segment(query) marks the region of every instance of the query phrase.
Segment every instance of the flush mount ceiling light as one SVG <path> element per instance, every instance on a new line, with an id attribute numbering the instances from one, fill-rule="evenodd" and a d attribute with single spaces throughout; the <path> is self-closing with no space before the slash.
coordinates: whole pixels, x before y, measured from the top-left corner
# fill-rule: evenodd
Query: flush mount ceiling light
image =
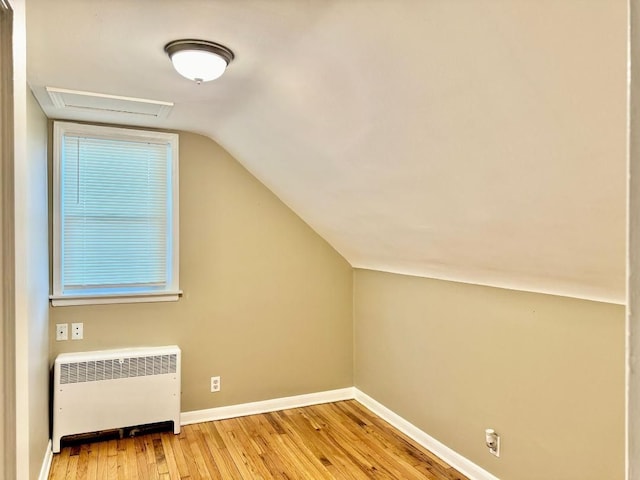
<path id="1" fill-rule="evenodd" d="M 163 48 L 170 58 L 177 72 L 183 76 L 198 83 L 198 84 L 216 79 L 222 75 L 228 65 L 234 57 L 233 51 L 224 46 L 213 42 L 202 40 L 188 39 L 172 41 Z"/>

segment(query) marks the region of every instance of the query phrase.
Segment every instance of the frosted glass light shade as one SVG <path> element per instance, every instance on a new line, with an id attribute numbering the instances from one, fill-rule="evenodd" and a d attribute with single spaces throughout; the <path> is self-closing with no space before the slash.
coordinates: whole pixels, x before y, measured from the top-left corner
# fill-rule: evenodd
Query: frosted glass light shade
<path id="1" fill-rule="evenodd" d="M 201 40 L 179 40 L 168 43 L 165 47 L 165 51 L 169 56 L 177 72 L 184 77 L 199 83 L 210 81 L 220 77 L 224 72 L 229 63 L 234 57 L 233 52 L 224 46 L 212 42 Z"/>
<path id="2" fill-rule="evenodd" d="M 218 55 L 201 50 L 183 50 L 174 54 L 171 58 L 174 67 L 179 74 L 191 80 L 198 82 L 207 82 L 219 78 L 224 72 L 227 66 L 226 61 Z"/>

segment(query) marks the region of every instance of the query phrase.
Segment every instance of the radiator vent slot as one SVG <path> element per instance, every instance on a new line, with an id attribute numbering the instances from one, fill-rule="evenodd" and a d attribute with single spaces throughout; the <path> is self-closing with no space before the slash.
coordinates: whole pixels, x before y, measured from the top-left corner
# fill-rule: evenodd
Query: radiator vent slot
<path id="1" fill-rule="evenodd" d="M 109 380 L 136 377 L 176 373 L 177 362 L 175 353 L 170 355 L 162 355 L 101 360 L 68 363 L 60 365 L 60 384 L 69 384 Z"/>

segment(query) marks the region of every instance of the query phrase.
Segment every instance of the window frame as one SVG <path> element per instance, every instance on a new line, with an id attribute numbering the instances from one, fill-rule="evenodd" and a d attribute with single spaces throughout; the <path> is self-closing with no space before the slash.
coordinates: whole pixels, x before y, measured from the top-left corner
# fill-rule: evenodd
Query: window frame
<path id="1" fill-rule="evenodd" d="M 50 296 L 52 306 L 153 302 L 177 301 L 182 294 L 179 287 L 179 134 L 147 130 L 60 121 L 54 121 L 53 130 L 53 195 L 52 202 L 53 224 L 52 232 L 53 240 L 52 262 L 53 292 Z M 166 289 L 141 292 L 71 294 L 63 292 L 62 267 L 63 244 L 62 235 L 62 148 L 63 140 L 66 135 L 77 135 L 86 137 L 162 144 L 170 147 L 171 174 L 169 190 L 171 194 L 170 232 L 167 239 L 171 242 L 170 255 L 170 272 Z"/>

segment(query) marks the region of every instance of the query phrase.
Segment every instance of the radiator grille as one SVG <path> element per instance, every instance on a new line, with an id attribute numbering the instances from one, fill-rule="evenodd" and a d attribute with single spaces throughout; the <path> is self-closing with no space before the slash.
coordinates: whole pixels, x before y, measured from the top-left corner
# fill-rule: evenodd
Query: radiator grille
<path id="1" fill-rule="evenodd" d="M 146 376 L 176 373 L 177 355 L 173 354 L 162 355 L 133 357 L 116 359 L 96 360 L 80 362 L 64 363 L 60 364 L 60 384 L 68 384 L 99 381 Z"/>

